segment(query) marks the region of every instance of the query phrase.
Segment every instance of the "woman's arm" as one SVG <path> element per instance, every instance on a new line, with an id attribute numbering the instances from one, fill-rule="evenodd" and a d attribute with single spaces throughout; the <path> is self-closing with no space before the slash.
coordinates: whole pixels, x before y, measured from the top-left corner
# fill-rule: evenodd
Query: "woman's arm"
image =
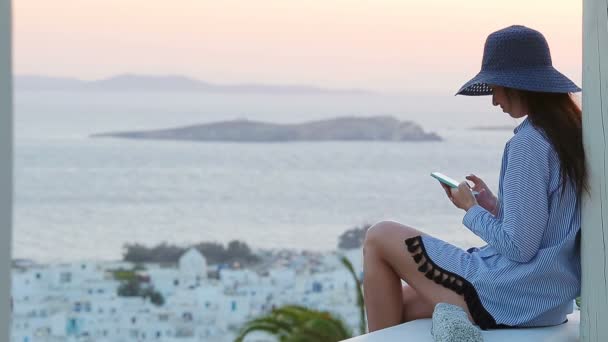
<path id="1" fill-rule="evenodd" d="M 463 219 L 463 224 L 502 254 L 514 261 L 521 262 L 527 262 L 533 258 L 538 251 L 548 220 L 549 212 L 548 193 L 550 170 L 549 156 L 551 149 L 549 143 L 540 137 L 528 134 L 522 137 L 516 136 L 510 141 L 507 150 L 506 166 L 503 177 L 503 188 L 504 192 L 502 197 L 503 215 L 502 221 L 495 218 L 495 214 L 490 212 L 478 205 L 473 206 L 468 210 Z"/>

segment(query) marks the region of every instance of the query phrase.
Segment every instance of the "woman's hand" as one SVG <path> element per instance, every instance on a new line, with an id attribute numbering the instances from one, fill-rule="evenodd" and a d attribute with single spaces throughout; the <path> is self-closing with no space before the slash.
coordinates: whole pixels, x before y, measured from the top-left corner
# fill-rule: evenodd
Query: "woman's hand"
<path id="1" fill-rule="evenodd" d="M 461 183 L 460 183 L 458 188 L 454 189 L 442 183 L 441 184 L 445 191 L 448 197 L 452 202 L 455 206 L 466 211 L 478 203 L 474 196 L 468 183 L 466 181 Z"/>
<path id="2" fill-rule="evenodd" d="M 468 211 L 470 208 L 478 203 L 475 197 L 472 192 L 470 185 L 466 181 L 462 181 L 457 189 L 450 189 L 452 194 L 452 201 L 454 205 L 463 210 Z"/>
<path id="3" fill-rule="evenodd" d="M 496 217 L 497 202 L 497 198 L 492 193 L 488 186 L 487 186 L 483 180 L 473 174 L 471 174 L 465 178 L 471 181 L 474 183 L 473 190 L 479 193 L 476 197 L 476 199 L 479 205 L 491 213 Z"/>

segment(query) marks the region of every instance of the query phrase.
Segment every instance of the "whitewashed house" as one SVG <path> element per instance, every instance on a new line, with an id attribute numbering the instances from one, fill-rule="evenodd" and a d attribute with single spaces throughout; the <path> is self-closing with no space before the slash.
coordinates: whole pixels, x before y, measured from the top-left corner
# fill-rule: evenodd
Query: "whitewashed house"
<path id="1" fill-rule="evenodd" d="M 189 279 L 191 278 L 199 282 L 207 278 L 207 270 L 208 272 L 207 262 L 205 258 L 198 250 L 194 248 L 190 248 L 180 257 L 179 262 L 179 269 L 182 279 Z"/>

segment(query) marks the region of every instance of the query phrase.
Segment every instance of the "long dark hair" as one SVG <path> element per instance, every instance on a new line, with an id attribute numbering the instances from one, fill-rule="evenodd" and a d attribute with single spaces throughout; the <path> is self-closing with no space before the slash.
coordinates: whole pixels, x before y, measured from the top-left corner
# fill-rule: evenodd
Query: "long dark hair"
<path id="1" fill-rule="evenodd" d="M 584 191 L 589 193 L 588 182 L 588 173 L 582 139 L 582 113 L 581 109 L 571 94 L 567 93 L 553 93 L 524 91 L 505 87 L 508 97 L 515 95 L 519 97 L 528 110 L 528 117 L 531 123 L 543 130 L 556 151 L 560 161 L 560 173 L 562 181 L 561 193 L 564 193 L 568 177 L 576 187 L 577 195 L 580 197 Z"/>

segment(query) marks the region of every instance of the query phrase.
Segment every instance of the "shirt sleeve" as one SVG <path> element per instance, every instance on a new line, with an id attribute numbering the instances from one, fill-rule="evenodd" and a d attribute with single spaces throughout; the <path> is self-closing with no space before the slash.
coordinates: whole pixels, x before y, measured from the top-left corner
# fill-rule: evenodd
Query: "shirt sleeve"
<path id="1" fill-rule="evenodd" d="M 509 144 L 507 162 L 503 177 L 503 191 L 501 204 L 503 208 L 503 218 L 499 220 L 479 205 L 475 205 L 468 210 L 463 219 L 463 224 L 499 252 L 513 261 L 525 263 L 529 261 L 537 254 L 549 218 L 548 190 L 549 178 L 547 145 L 532 141 L 527 141 L 523 139 L 513 139 Z"/>

